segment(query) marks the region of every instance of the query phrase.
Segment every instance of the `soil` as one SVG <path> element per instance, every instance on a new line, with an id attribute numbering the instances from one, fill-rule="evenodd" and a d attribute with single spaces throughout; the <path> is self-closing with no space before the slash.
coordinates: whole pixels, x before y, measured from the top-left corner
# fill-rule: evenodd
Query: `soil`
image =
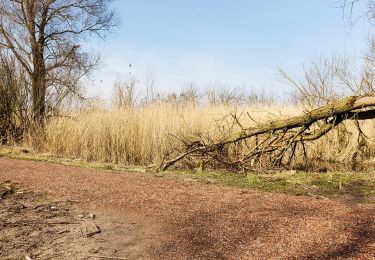
<path id="1" fill-rule="evenodd" d="M 25 255 L 33 259 L 375 259 L 375 205 L 310 197 L 252 191 L 213 184 L 206 184 L 187 179 L 168 178 L 136 173 L 123 173 L 75 168 L 39 162 L 23 161 L 0 158 L 0 183 L 12 183 L 21 189 L 14 192 L 7 192 L 0 201 L 0 259 L 25 259 Z"/>
<path id="2" fill-rule="evenodd" d="M 55 201 L 43 194 L 17 189 L 11 183 L 0 183 L 0 259 L 96 259 L 100 256 L 112 256 L 121 255 L 131 259 L 141 258 L 142 254 L 140 229 L 135 222 L 131 223 L 122 221 L 118 218 L 109 218 L 103 215 L 99 216 L 77 208 L 76 202 L 67 200 L 63 201 Z"/>

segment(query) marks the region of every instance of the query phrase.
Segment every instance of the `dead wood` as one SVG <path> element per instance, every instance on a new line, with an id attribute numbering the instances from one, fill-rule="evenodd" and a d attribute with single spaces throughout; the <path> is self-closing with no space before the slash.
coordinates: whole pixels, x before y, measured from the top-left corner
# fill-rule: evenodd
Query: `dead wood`
<path id="1" fill-rule="evenodd" d="M 198 142 L 196 141 L 186 144 L 182 150 L 172 158 L 163 162 L 158 169 L 165 170 L 181 160 L 189 158 L 189 161 L 202 161 L 202 158 L 209 158 L 205 161 L 215 161 L 222 165 L 243 169 L 248 169 L 253 167 L 255 161 L 260 161 L 261 157 L 267 153 L 271 159 L 269 166 L 279 166 L 282 164 L 290 164 L 294 157 L 297 145 L 301 145 L 305 154 L 305 143 L 313 141 L 325 135 L 338 125 L 347 120 L 366 120 L 375 118 L 375 96 L 351 96 L 307 112 L 299 116 L 292 117 L 287 119 L 274 120 L 263 123 L 258 123 L 257 126 L 245 128 L 240 124 L 241 131 L 238 132 L 220 141 L 209 143 L 202 141 Z M 248 141 L 253 140 L 254 146 L 245 154 L 234 160 L 228 155 L 228 146 L 233 144 L 240 145 L 245 142 L 249 148 Z M 234 123 L 239 121 L 234 115 Z"/>
<path id="2" fill-rule="evenodd" d="M 112 256 L 95 255 L 94 255 L 85 255 L 83 256 L 97 258 L 102 259 L 106 259 L 121 260 L 125 260 L 129 258 L 114 257 Z"/>
<path id="3" fill-rule="evenodd" d="M 100 234 L 101 232 L 101 230 L 99 226 L 95 224 L 95 228 L 96 230 L 87 234 L 86 233 L 86 237 L 91 237 L 97 234 Z"/>

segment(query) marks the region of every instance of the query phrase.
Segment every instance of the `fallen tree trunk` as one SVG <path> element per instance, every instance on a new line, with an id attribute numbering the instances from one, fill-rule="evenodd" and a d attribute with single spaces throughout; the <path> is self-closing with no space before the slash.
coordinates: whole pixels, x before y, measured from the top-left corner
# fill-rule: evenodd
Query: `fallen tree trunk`
<path id="1" fill-rule="evenodd" d="M 254 163 L 254 160 L 265 154 L 272 154 L 272 165 L 280 165 L 289 150 L 289 158 L 286 163 L 289 163 L 293 157 L 297 144 L 301 144 L 304 150 L 304 143 L 315 140 L 323 136 L 345 120 L 365 120 L 375 118 L 375 96 L 352 96 L 331 103 L 327 105 L 305 113 L 303 115 L 281 120 L 274 120 L 259 124 L 253 127 L 244 128 L 241 126 L 242 130 L 223 140 L 207 144 L 202 141 L 196 141 L 186 144 L 184 149 L 179 152 L 174 158 L 164 161 L 158 169 L 165 170 L 176 163 L 189 157 L 194 157 L 195 160 L 204 157 L 208 157 L 228 166 L 245 167 L 248 162 Z M 240 158 L 234 161 L 219 155 L 225 153 L 226 146 L 233 144 L 238 144 L 252 138 L 256 138 L 255 146 Z"/>

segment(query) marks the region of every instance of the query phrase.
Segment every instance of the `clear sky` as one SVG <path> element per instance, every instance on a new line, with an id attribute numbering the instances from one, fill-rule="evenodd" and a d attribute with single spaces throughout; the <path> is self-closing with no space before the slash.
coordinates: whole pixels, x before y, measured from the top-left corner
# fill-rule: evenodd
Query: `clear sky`
<path id="1" fill-rule="evenodd" d="M 153 75 L 156 81 L 156 88 L 160 91 L 179 91 L 189 82 L 195 82 L 201 89 L 214 82 L 231 87 L 241 87 L 267 90 L 279 95 L 290 90 L 276 79 L 275 66 L 282 66 L 285 70 L 298 77 L 301 72 L 302 65 L 320 55 L 343 54 L 359 58 L 366 47 L 369 26 L 363 20 L 359 20 L 353 27 L 349 28 L 345 20 L 341 9 L 333 8 L 329 0 L 156 0 L 118 0 L 112 5 L 121 21 L 116 33 L 111 35 L 103 42 L 95 43 L 95 48 L 101 52 L 102 60 L 101 68 L 95 73 L 88 89 L 89 93 L 99 95 L 104 98 L 110 98 L 113 83 L 116 78 L 127 78 L 129 69 L 127 65 L 132 64 L 132 72 L 139 81 L 139 92 L 141 92 L 147 75 Z"/>

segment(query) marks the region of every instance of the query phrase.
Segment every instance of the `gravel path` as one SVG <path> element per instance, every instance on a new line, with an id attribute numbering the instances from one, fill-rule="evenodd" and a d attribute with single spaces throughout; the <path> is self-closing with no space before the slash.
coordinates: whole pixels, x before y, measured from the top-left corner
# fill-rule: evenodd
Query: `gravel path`
<path id="1" fill-rule="evenodd" d="M 373 204 L 366 205 L 300 196 L 258 192 L 210 184 L 204 184 L 186 179 L 161 178 L 139 173 L 120 173 L 68 167 L 46 163 L 15 160 L 0 158 L 0 181 L 12 181 L 25 188 L 47 193 L 57 199 L 66 199 L 78 201 L 80 207 L 98 213 L 137 222 L 148 240 L 144 253 L 144 258 L 159 259 L 375 259 L 375 208 Z"/>

